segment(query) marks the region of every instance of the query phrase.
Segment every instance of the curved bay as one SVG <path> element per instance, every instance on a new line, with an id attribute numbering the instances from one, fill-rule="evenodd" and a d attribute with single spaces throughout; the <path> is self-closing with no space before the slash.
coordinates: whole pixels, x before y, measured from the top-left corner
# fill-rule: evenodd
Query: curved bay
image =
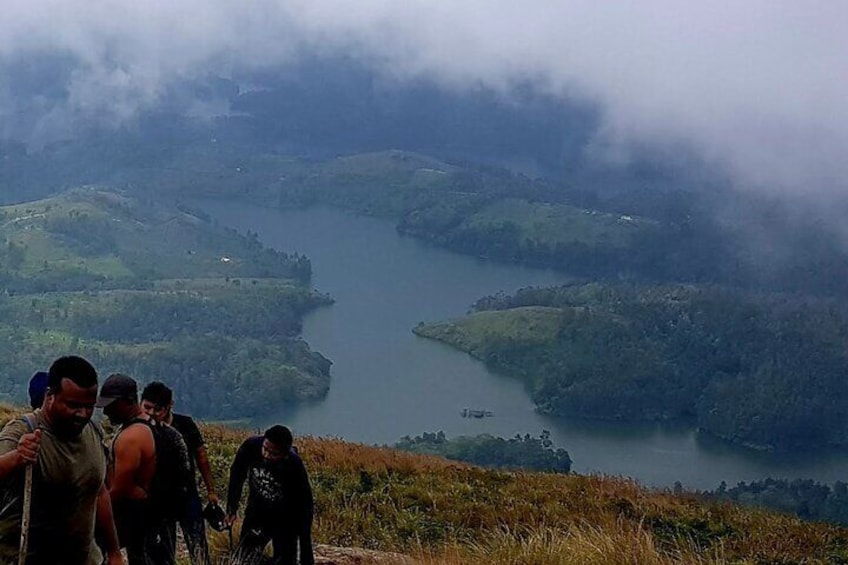
<path id="1" fill-rule="evenodd" d="M 410 330 L 420 321 L 438 321 L 463 315 L 477 298 L 499 291 L 512 292 L 521 287 L 560 284 L 569 280 L 565 273 L 494 263 L 452 253 L 397 234 L 391 221 L 353 215 L 336 209 L 276 210 L 235 202 L 205 201 L 198 203 L 221 222 L 240 230 L 257 232 L 263 244 L 288 252 L 304 252 L 312 261 L 314 287 L 336 299 L 335 305 L 318 310 L 305 319 L 303 335 L 313 349 L 333 360 L 331 388 L 325 400 L 281 409 L 275 420 L 290 425 L 297 434 L 336 436 L 355 442 L 391 444 L 403 436 L 441 430 L 450 436 L 486 433 L 508 437 L 550 429 L 555 444 L 570 451 L 575 471 L 631 476 L 646 485 L 669 487 L 677 481 L 690 488 L 713 489 L 723 480 L 730 485 L 766 477 L 809 478 L 830 483 L 848 477 L 848 456 L 841 454 L 758 454 L 701 439 L 692 429 L 669 426 L 566 421 L 539 415 L 520 382 L 488 371 L 483 364 L 444 345 L 414 336 Z M 463 419 L 459 412 L 466 407 L 493 411 L 493 418 Z"/>

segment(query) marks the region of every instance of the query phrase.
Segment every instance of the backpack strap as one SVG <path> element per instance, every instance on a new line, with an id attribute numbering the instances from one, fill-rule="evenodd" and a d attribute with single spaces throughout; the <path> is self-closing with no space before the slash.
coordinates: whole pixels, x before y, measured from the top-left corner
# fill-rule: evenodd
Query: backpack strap
<path id="1" fill-rule="evenodd" d="M 29 433 L 33 433 L 38 427 L 36 420 L 37 418 L 35 412 L 31 412 L 23 415 L 18 419 L 24 422 L 27 426 Z"/>
<path id="2" fill-rule="evenodd" d="M 90 420 L 89 423 L 94 430 L 101 444 L 105 444 L 105 432 L 100 424 L 94 421 L 95 420 Z"/>

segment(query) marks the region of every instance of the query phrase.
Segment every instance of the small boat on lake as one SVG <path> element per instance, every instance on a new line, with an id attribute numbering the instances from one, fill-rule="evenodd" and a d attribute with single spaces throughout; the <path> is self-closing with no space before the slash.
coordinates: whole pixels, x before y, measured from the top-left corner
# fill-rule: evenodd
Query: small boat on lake
<path id="1" fill-rule="evenodd" d="M 489 410 L 474 409 L 468 408 L 463 408 L 460 413 L 462 417 L 467 418 L 478 418 L 491 417 L 493 416 L 493 412 Z"/>

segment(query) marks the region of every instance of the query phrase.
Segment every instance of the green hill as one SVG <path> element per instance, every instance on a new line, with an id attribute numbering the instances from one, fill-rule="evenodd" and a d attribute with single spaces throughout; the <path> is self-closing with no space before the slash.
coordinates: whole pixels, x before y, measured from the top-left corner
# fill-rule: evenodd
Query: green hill
<path id="1" fill-rule="evenodd" d="M 174 384 L 178 401 L 198 414 L 210 417 L 236 417 L 266 413 L 282 403 L 323 396 L 329 385 L 329 362 L 296 338 L 303 314 L 330 300 L 308 288 L 311 268 L 307 258 L 266 249 L 256 239 L 214 226 L 200 214 L 143 201 L 113 190 L 92 187 L 73 190 L 52 198 L 0 208 L 0 349 L 7 360 L 0 372 L 0 389 L 6 399 L 22 400 L 27 376 L 63 353 L 80 353 L 107 371 L 129 372 L 144 381 L 162 379 Z"/>
<path id="2" fill-rule="evenodd" d="M 417 326 L 414 333 L 448 343 L 525 382 L 540 410 L 564 416 L 616 420 L 686 420 L 702 430 L 740 444 L 759 448 L 812 449 L 848 445 L 848 406 L 842 401 L 848 394 L 848 356 L 843 346 L 848 332 L 848 317 L 837 303 L 777 295 L 746 295 L 734 290 L 688 286 L 641 287 L 592 284 L 522 290 L 512 296 L 492 296 L 479 301 L 473 313 L 457 320 Z"/>

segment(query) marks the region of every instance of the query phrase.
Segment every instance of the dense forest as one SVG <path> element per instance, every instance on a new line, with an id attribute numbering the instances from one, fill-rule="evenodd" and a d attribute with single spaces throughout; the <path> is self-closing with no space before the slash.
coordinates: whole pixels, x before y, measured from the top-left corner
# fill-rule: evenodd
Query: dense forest
<path id="1" fill-rule="evenodd" d="M 572 461 L 567 451 L 561 448 L 554 448 L 548 431 L 543 431 L 539 437 L 533 437 L 528 434 L 507 439 L 486 434 L 474 436 L 460 436 L 448 439 L 442 431 L 434 433 L 425 433 L 414 437 L 406 436 L 394 445 L 395 448 L 416 453 L 441 456 L 453 460 L 466 462 L 483 467 L 563 473 L 570 472 Z"/>
<path id="2" fill-rule="evenodd" d="M 176 208 L 138 199 L 120 191 L 91 187 L 72 190 L 53 198 L 0 208 L 0 287 L 0 336 L 0 350 L 7 361 L 0 373 L 5 399 L 19 401 L 24 397 L 27 377 L 60 354 L 77 353 L 89 358 L 104 375 L 114 371 L 127 372 L 143 382 L 158 379 L 173 385 L 180 408 L 205 418 L 235 418 L 268 414 L 283 403 L 324 396 L 328 388 L 330 362 L 297 338 L 303 314 L 331 300 L 310 290 L 311 265 L 306 257 L 282 253 L 263 247 L 254 234 L 243 235 L 215 226 L 205 217 L 184 206 Z"/>
<path id="3" fill-rule="evenodd" d="M 468 318 L 415 328 L 416 333 L 455 345 L 500 370 L 523 379 L 541 410 L 562 416 L 622 420 L 689 420 L 703 431 L 740 444 L 760 448 L 814 448 L 848 445 L 848 409 L 842 401 L 848 393 L 848 359 L 844 350 L 844 336 L 848 335 L 848 319 L 834 301 L 804 301 L 788 296 L 743 295 L 737 291 L 709 287 L 609 285 L 596 284 L 525 289 L 513 294 L 481 298 Z"/>

